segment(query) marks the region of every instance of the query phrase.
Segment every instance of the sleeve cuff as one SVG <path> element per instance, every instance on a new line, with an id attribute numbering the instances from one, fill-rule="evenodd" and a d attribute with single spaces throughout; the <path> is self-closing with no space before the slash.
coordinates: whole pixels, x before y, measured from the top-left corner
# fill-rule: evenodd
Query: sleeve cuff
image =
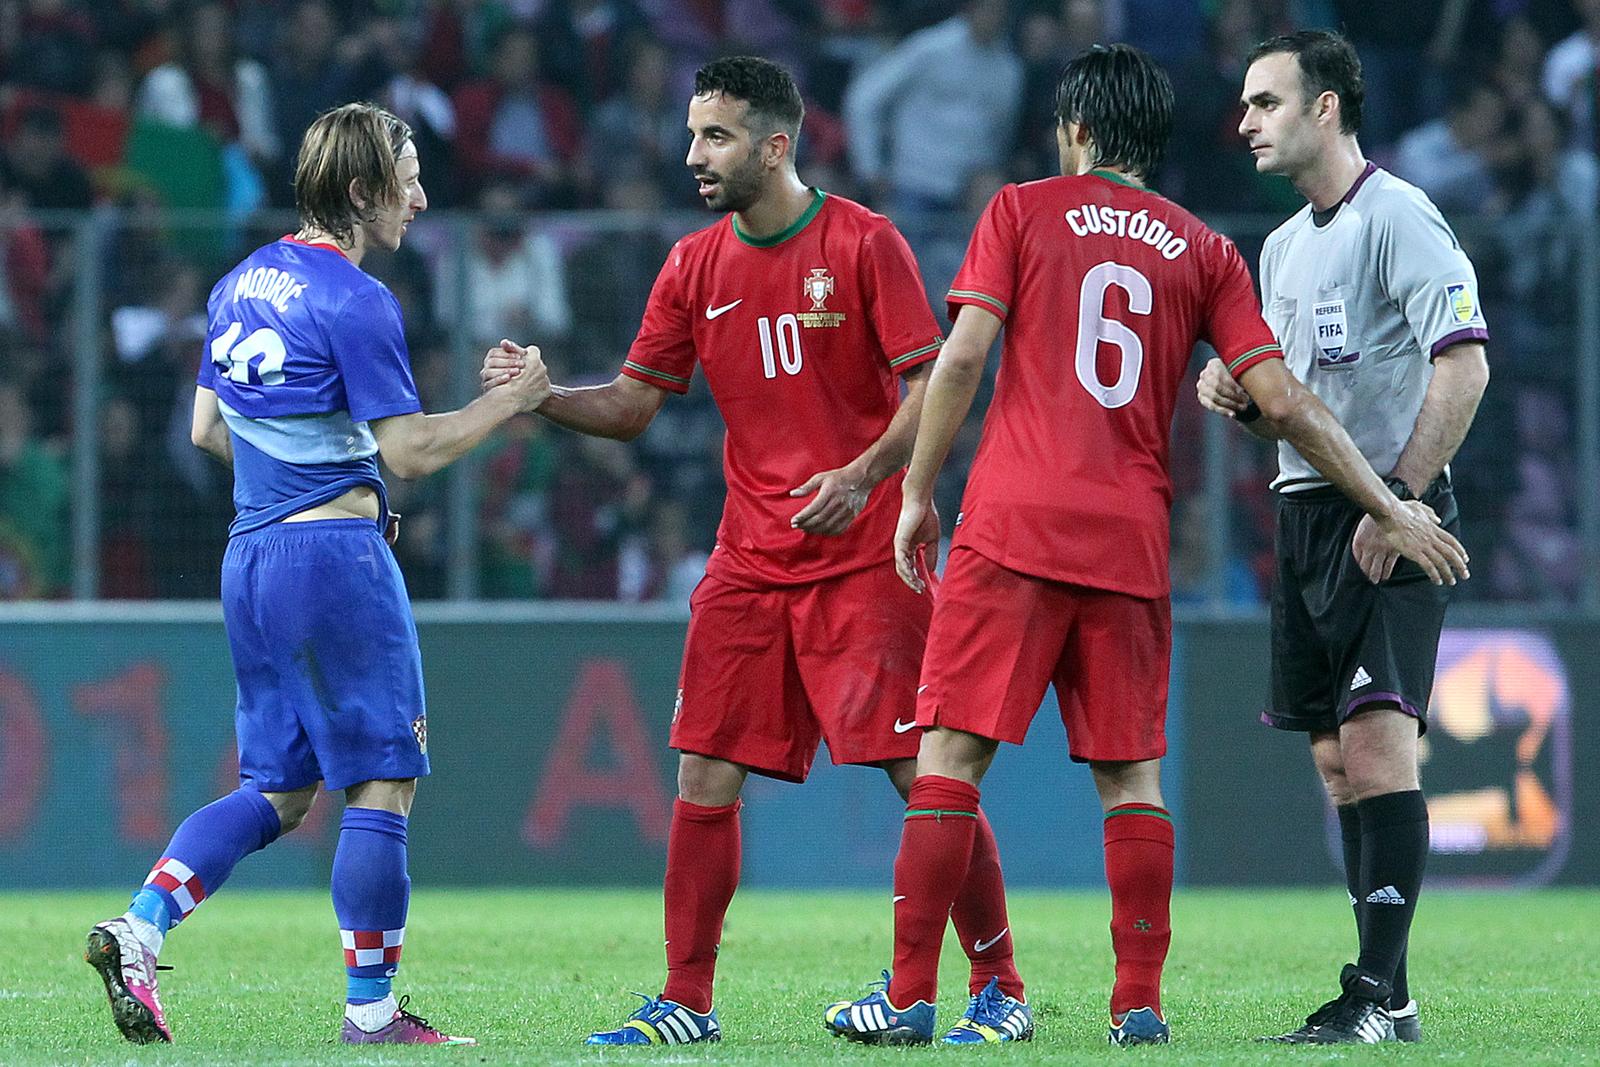
<path id="1" fill-rule="evenodd" d="M 1282 359 L 1283 355 L 1280 345 L 1276 343 L 1269 343 L 1246 351 L 1230 358 L 1226 362 L 1227 370 L 1232 377 L 1236 379 L 1250 368 L 1270 359 Z"/>
<path id="2" fill-rule="evenodd" d="M 679 395 L 687 393 L 691 382 L 690 378 L 673 375 L 644 365 L 630 359 L 624 361 L 621 374 Z"/>
<path id="3" fill-rule="evenodd" d="M 1482 342 L 1486 343 L 1489 339 L 1488 331 L 1481 327 L 1468 327 L 1448 334 L 1434 342 L 1430 348 L 1430 359 L 1435 359 L 1445 349 L 1455 344 L 1472 341 Z"/>
<path id="4" fill-rule="evenodd" d="M 897 374 L 902 374 L 913 368 L 936 358 L 944 342 L 944 338 L 936 337 L 933 342 L 907 352 L 897 357 L 889 359 L 888 364 L 892 371 Z"/>
<path id="5" fill-rule="evenodd" d="M 955 319 L 955 309 L 964 304 L 979 307 L 1004 320 L 1009 316 L 1009 308 L 1005 302 L 987 294 L 972 290 L 952 289 L 948 292 L 946 300 L 950 310 L 951 319 Z"/>
<path id="6" fill-rule="evenodd" d="M 350 411 L 350 418 L 356 422 L 368 422 L 398 416 L 421 412 L 423 408 L 418 398 L 413 397 L 407 400 L 378 405 L 360 412 Z"/>

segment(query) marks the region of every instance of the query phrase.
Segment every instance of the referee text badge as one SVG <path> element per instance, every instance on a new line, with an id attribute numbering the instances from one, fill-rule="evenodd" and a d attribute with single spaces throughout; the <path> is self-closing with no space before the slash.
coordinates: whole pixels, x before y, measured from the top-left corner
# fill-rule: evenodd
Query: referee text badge
<path id="1" fill-rule="evenodd" d="M 1354 364 L 1359 358 L 1359 352 L 1349 351 L 1346 306 L 1342 297 L 1316 301 L 1312 308 L 1312 323 L 1318 351 L 1317 363 L 1320 368 Z"/>

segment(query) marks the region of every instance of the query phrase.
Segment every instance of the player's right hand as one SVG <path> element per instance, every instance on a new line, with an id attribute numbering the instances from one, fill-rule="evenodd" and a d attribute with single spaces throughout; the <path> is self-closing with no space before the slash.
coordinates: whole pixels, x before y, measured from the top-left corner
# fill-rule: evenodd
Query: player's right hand
<path id="1" fill-rule="evenodd" d="M 1251 396 L 1228 371 L 1226 366 L 1220 358 L 1212 358 L 1204 367 L 1197 381 L 1197 395 L 1202 406 L 1213 412 L 1232 418 L 1247 408 L 1251 402 Z"/>
<path id="2" fill-rule="evenodd" d="M 517 394 L 521 410 L 531 413 L 551 395 L 552 389 L 547 368 L 537 347 L 524 347 L 503 339 L 501 347 L 521 361 L 521 366 L 508 381 L 496 387 L 510 390 Z"/>
<path id="3" fill-rule="evenodd" d="M 527 349 L 504 338 L 499 345 L 487 351 L 480 373 L 481 388 L 486 392 L 492 388 L 509 382 L 525 367 Z"/>
<path id="4" fill-rule="evenodd" d="M 935 559 L 941 534 L 938 514 L 930 501 L 904 495 L 894 540 L 894 552 L 896 571 L 903 582 L 916 593 L 920 594 L 926 591 L 926 585 L 917 567 L 918 558 L 924 558 L 924 547 L 932 545 Z"/>
<path id="5" fill-rule="evenodd" d="M 1393 516 L 1384 520 L 1364 520 L 1357 528 L 1352 551 L 1367 577 L 1375 583 L 1385 580 L 1392 571 L 1395 560 L 1401 555 L 1418 564 L 1434 584 L 1456 584 L 1457 580 L 1469 578 L 1469 557 L 1460 542 L 1442 526 L 1438 515 L 1425 503 L 1414 501 L 1401 501 Z M 1364 537 L 1363 525 L 1376 532 L 1376 538 Z"/>

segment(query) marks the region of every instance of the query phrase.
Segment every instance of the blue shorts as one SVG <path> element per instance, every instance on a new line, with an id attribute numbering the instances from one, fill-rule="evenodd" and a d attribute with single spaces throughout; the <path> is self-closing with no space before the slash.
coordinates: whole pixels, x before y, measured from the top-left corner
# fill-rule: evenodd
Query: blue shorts
<path id="1" fill-rule="evenodd" d="M 290 791 L 321 781 L 332 791 L 370 780 L 414 778 L 429 774 L 423 682 L 417 634 L 401 572 L 374 521 L 343 519 L 273 525 L 230 538 L 223 561 L 221 587 L 224 617 L 238 684 L 236 723 L 241 779 L 263 791 Z"/>

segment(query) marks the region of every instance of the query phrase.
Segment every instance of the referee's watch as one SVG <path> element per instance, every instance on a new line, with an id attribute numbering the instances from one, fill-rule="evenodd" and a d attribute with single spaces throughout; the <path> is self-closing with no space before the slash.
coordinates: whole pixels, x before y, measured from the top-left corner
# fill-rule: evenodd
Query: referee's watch
<path id="1" fill-rule="evenodd" d="M 1390 477 L 1384 479 L 1385 483 L 1400 501 L 1412 501 L 1418 499 L 1404 480 L 1398 477 Z"/>

